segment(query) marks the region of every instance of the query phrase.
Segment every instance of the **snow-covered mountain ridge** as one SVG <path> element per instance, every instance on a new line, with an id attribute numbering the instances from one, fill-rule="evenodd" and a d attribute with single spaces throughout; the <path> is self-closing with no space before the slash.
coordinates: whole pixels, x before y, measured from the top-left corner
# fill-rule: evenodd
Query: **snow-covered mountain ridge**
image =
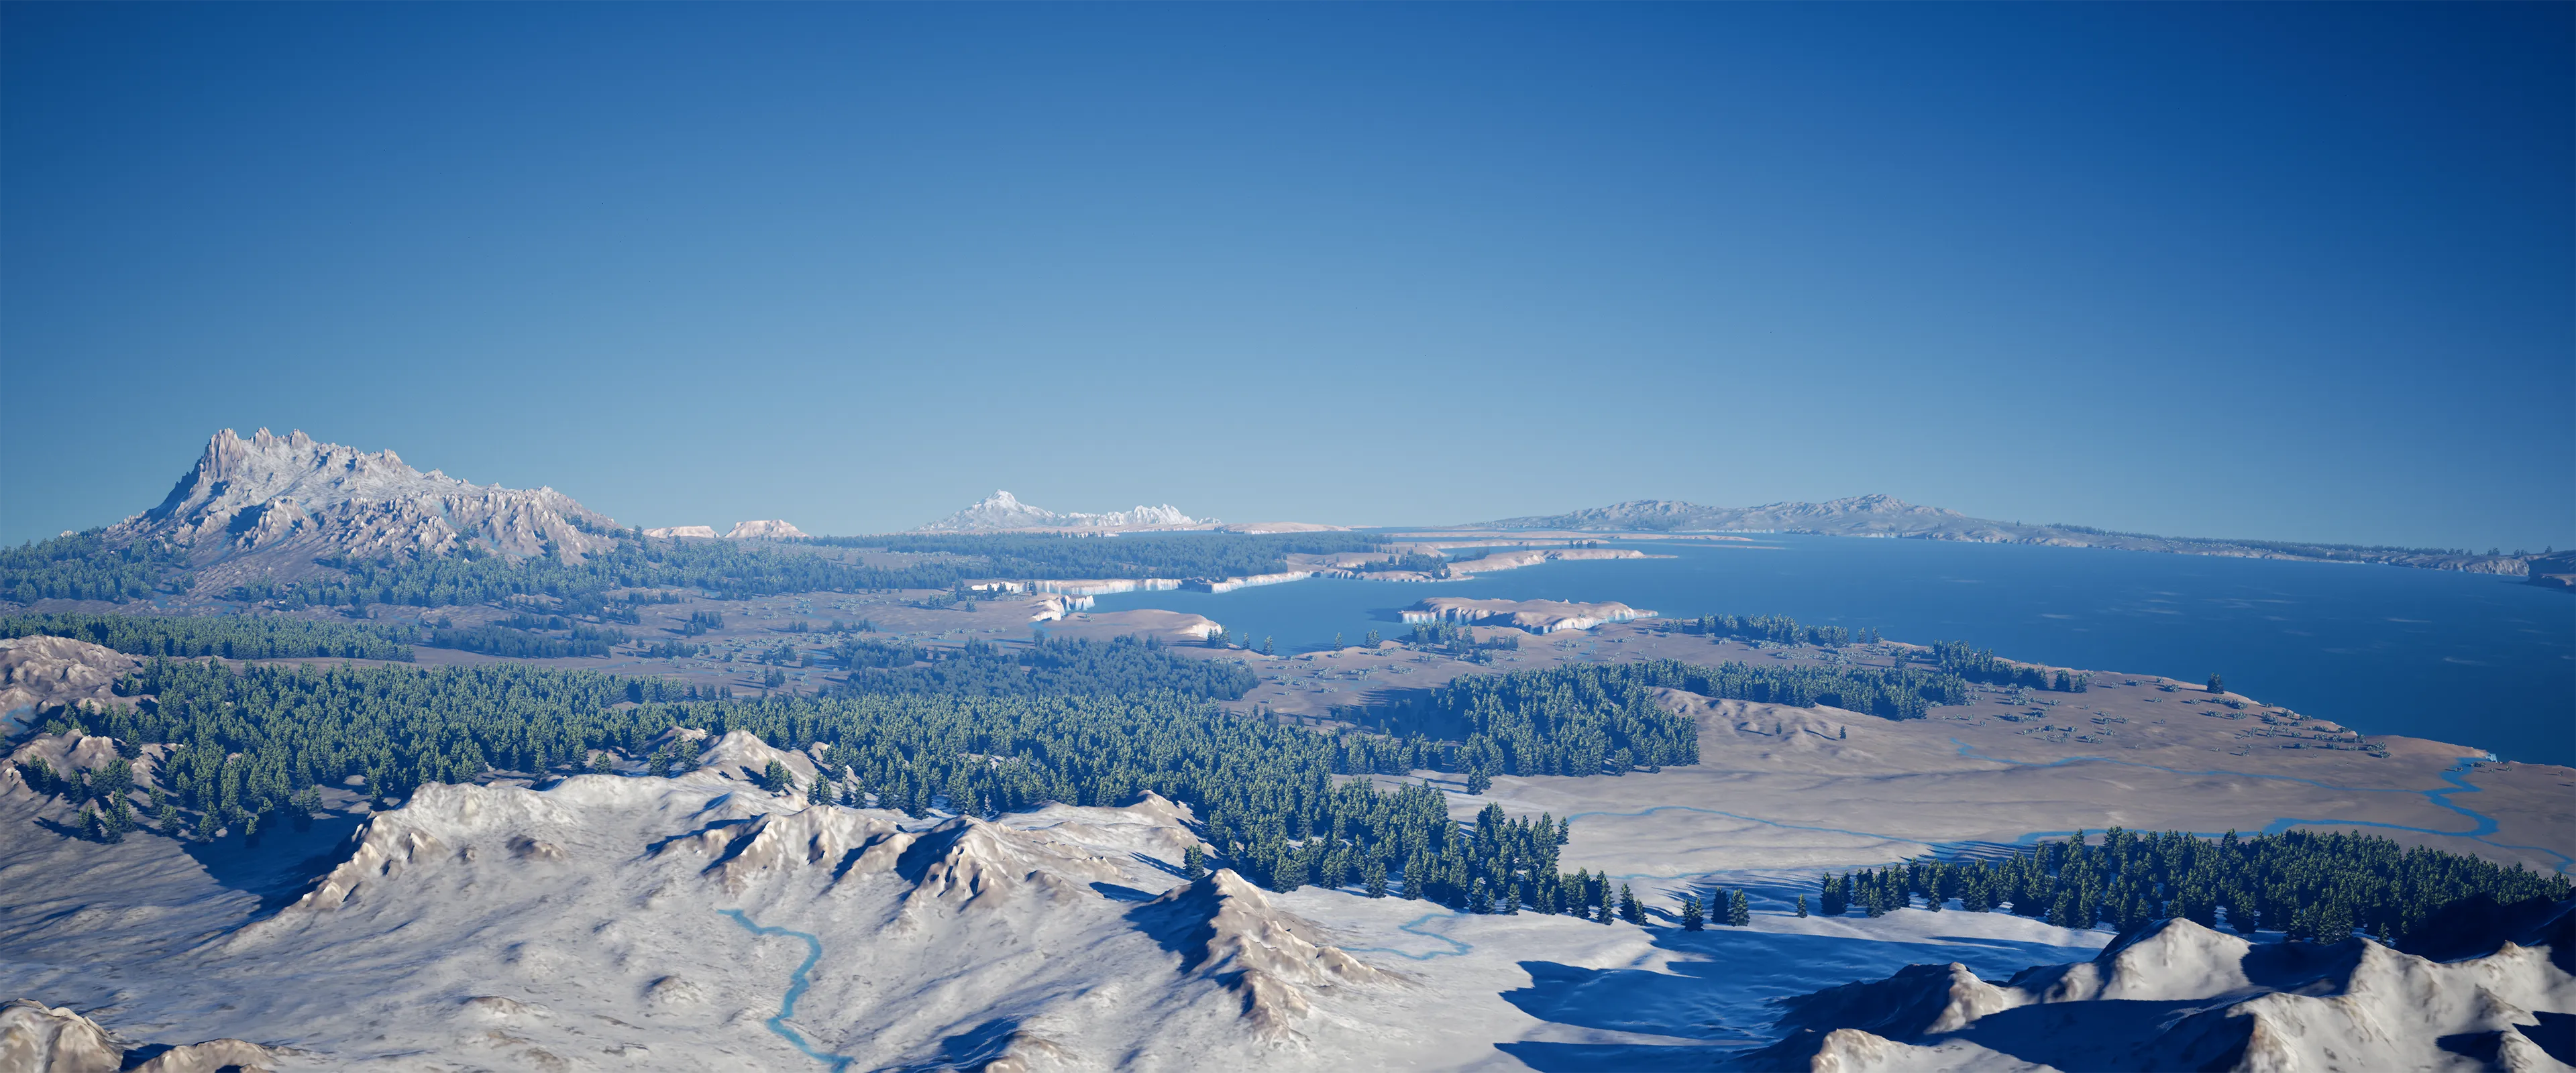
<path id="1" fill-rule="evenodd" d="M 2471 945 L 2484 953 L 2442 962 L 2355 937 L 2331 944 L 2250 942 L 2177 917 L 2116 940 L 2091 961 L 2032 967 L 2000 985 L 1980 979 L 1961 964 L 1911 966 L 1883 980 L 1845 985 L 1782 1002 L 1786 1039 L 1729 1063 L 1733 1069 L 1905 1073 L 1976 1069 L 2041 1071 L 2260 1070 L 2269 1073 L 2378 1069 L 2566 1070 L 2576 1048 L 2576 943 L 2576 900 L 2533 904 L 2538 920 Z"/>
<path id="2" fill-rule="evenodd" d="M 1128 510 L 1102 513 L 1058 512 L 1023 503 L 1007 490 L 998 490 L 990 496 L 962 510 L 921 527 L 917 532 L 972 532 L 1025 529 L 1076 528 L 1084 529 L 1183 528 L 1217 525 L 1216 519 L 1192 518 L 1171 505 L 1138 506 Z"/>

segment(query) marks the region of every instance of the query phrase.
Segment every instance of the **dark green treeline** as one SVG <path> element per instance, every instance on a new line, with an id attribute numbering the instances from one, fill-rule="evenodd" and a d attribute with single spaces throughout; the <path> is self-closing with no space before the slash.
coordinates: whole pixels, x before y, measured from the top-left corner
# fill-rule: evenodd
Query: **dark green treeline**
<path id="1" fill-rule="evenodd" d="M 415 656 L 409 644 L 420 632 L 411 627 L 314 622 L 277 616 L 135 616 L 92 614 L 30 614 L 0 618 L 0 639 L 44 635 L 69 637 L 134 655 L 184 657 L 217 656 L 234 660 L 321 657 L 411 661 Z"/>
<path id="2" fill-rule="evenodd" d="M 2532 897 L 2565 898 L 2571 890 L 2567 878 L 2494 863 L 2477 857 L 2401 845 L 2385 837 L 2358 833 L 2289 831 L 2278 835 L 2199 837 L 2177 832 L 2145 835 L 2114 828 L 2097 845 L 2081 839 L 2047 843 L 2003 858 L 1972 862 L 1911 861 L 1904 865 L 1823 878 L 1820 902 L 1823 914 L 1834 917 L 1856 906 L 1872 916 L 1909 905 L 1919 895 L 1931 909 L 1952 898 L 1968 911 L 2010 911 L 2066 927 L 2135 928 L 2159 919 L 2182 917 L 2213 928 L 2223 922 L 2238 931 L 2283 930 L 2293 938 L 2333 941 L 2359 930 L 2401 942 L 2447 903 L 2481 893 L 2506 904 Z"/>

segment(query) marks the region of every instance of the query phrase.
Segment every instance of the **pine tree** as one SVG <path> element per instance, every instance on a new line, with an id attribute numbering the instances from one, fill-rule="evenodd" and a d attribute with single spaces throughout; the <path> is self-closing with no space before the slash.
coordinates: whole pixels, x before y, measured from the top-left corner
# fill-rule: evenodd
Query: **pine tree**
<path id="1" fill-rule="evenodd" d="M 592 773 L 605 775 L 614 773 L 614 759 L 611 753 L 603 750 L 595 755 L 590 765 L 590 769 Z"/>
<path id="2" fill-rule="evenodd" d="M 1806 896 L 1800 893 L 1795 900 L 1794 915 L 1799 918 L 1807 918 L 1809 914 Z"/>
<path id="3" fill-rule="evenodd" d="M 1480 764 L 1470 768 L 1466 782 L 1466 790 L 1471 795 L 1483 795 L 1492 787 L 1492 780 Z"/>
<path id="4" fill-rule="evenodd" d="M 2214 694 L 2224 692 L 2222 675 L 2213 672 L 2208 679 L 2207 691 Z"/>
<path id="5" fill-rule="evenodd" d="M 1686 931 L 1702 931 L 1706 922 L 1700 899 L 1695 894 L 1685 894 L 1681 901 L 1681 927 Z"/>
<path id="6" fill-rule="evenodd" d="M 778 760 L 772 759 L 765 766 L 757 784 L 762 789 L 773 793 L 780 792 L 792 784 L 793 774 Z"/>
<path id="7" fill-rule="evenodd" d="M 1372 859 L 1364 870 L 1364 894 L 1370 898 L 1385 898 L 1388 894 L 1388 874 L 1384 862 Z"/>
<path id="8" fill-rule="evenodd" d="M 1208 874 L 1204 850 L 1199 844 L 1193 843 L 1185 848 L 1183 860 L 1183 869 L 1185 877 L 1193 881 L 1203 878 Z"/>
<path id="9" fill-rule="evenodd" d="M 835 802 L 837 796 L 827 776 L 818 770 L 808 790 L 808 798 L 811 803 L 818 805 L 829 805 Z"/>
<path id="10" fill-rule="evenodd" d="M 1633 924 L 1643 924 L 1645 920 L 1642 906 L 1627 883 L 1621 885 L 1619 891 L 1619 901 L 1618 914 L 1621 919 Z"/>
<path id="11" fill-rule="evenodd" d="M 1730 927 L 1748 927 L 1752 921 L 1747 894 L 1743 889 L 1739 888 L 1733 891 L 1729 903 L 1727 922 Z"/>

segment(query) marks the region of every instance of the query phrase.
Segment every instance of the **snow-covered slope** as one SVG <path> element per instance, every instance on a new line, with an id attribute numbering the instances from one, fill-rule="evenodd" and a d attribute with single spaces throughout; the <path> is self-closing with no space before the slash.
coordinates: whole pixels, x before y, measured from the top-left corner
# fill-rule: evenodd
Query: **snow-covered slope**
<path id="1" fill-rule="evenodd" d="M 56 705 L 71 705 L 86 701 L 106 702 L 112 700 L 114 680 L 140 665 L 141 659 L 78 639 L 42 635 L 0 640 L 0 726 L 14 729 L 19 718 Z"/>
<path id="2" fill-rule="evenodd" d="M 774 761 L 810 777 L 811 759 L 735 731 L 705 748 L 699 768 L 674 778 L 580 775 L 548 789 L 433 784 L 356 828 L 308 886 L 239 922 L 207 930 L 155 910 L 132 910 L 115 926 L 158 934 L 149 972 L 123 982 L 100 1026 L 220 1023 L 226 1034 L 292 1048 L 275 1059 L 280 1069 L 828 1068 L 799 1049 L 857 1069 L 1242 1068 L 1355 1060 L 1371 1045 L 1372 995 L 1405 991 L 1405 980 L 1340 951 L 1325 932 L 1226 870 L 1187 883 L 1172 871 L 1195 840 L 1186 810 L 1149 794 L 1122 808 L 1056 806 L 1000 819 L 913 820 L 897 812 L 822 805 L 759 790 L 741 777 Z M 81 1001 L 45 987 L 95 979 L 86 967 L 0 962 L 40 1002 Z"/>
<path id="3" fill-rule="evenodd" d="M 2376 1069 L 2563 1070 L 2576 1007 L 2576 901 L 2570 899 L 2510 936 L 2493 936 L 2480 955 L 2445 962 L 2398 951 L 2356 936 L 2333 944 L 2255 943 L 2181 919 L 2167 920 L 2112 944 L 2090 962 L 2033 967 L 2000 986 L 1980 979 L 1960 964 L 1911 966 L 1884 980 L 1835 987 L 1783 1002 L 1785 1040 L 1736 1060 L 1732 1068 L 1751 1070 L 1919 1071 L 1957 1069 L 2358 1071 Z"/>

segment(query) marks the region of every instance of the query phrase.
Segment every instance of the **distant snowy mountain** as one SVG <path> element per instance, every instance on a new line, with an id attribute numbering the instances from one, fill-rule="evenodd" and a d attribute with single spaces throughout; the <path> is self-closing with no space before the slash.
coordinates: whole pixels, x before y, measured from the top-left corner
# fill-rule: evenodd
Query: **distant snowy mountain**
<path id="1" fill-rule="evenodd" d="M 1138 506 L 1130 510 L 1102 513 L 1058 512 L 1023 503 L 1007 491 L 997 490 L 992 496 L 940 520 L 921 527 L 919 532 L 969 532 L 1020 529 L 1070 528 L 1124 529 L 1128 528 L 1205 526 L 1215 524 L 1215 519 L 1193 519 L 1171 505 Z"/>
<path id="2" fill-rule="evenodd" d="M 1780 502 L 1744 508 L 1715 507 L 1673 500 L 1634 500 L 1559 514 L 1516 517 L 1471 524 L 1472 528 L 1543 529 L 1614 532 L 1730 531 L 1906 538 L 2100 548 L 2238 557 L 2383 564 L 2520 576 L 2530 572 L 2532 556 L 2473 553 L 2459 550 L 2344 545 L 2312 542 L 2191 538 L 2107 531 L 2079 525 L 2008 522 L 1977 518 L 1952 510 L 1915 504 L 1874 493 L 1820 502 Z"/>
<path id="3" fill-rule="evenodd" d="M 802 538 L 808 535 L 783 519 L 738 521 L 730 530 L 722 533 L 707 525 L 692 525 L 646 528 L 642 535 L 652 538 L 690 537 L 708 539 L 751 539 L 756 538 L 785 539 Z"/>

